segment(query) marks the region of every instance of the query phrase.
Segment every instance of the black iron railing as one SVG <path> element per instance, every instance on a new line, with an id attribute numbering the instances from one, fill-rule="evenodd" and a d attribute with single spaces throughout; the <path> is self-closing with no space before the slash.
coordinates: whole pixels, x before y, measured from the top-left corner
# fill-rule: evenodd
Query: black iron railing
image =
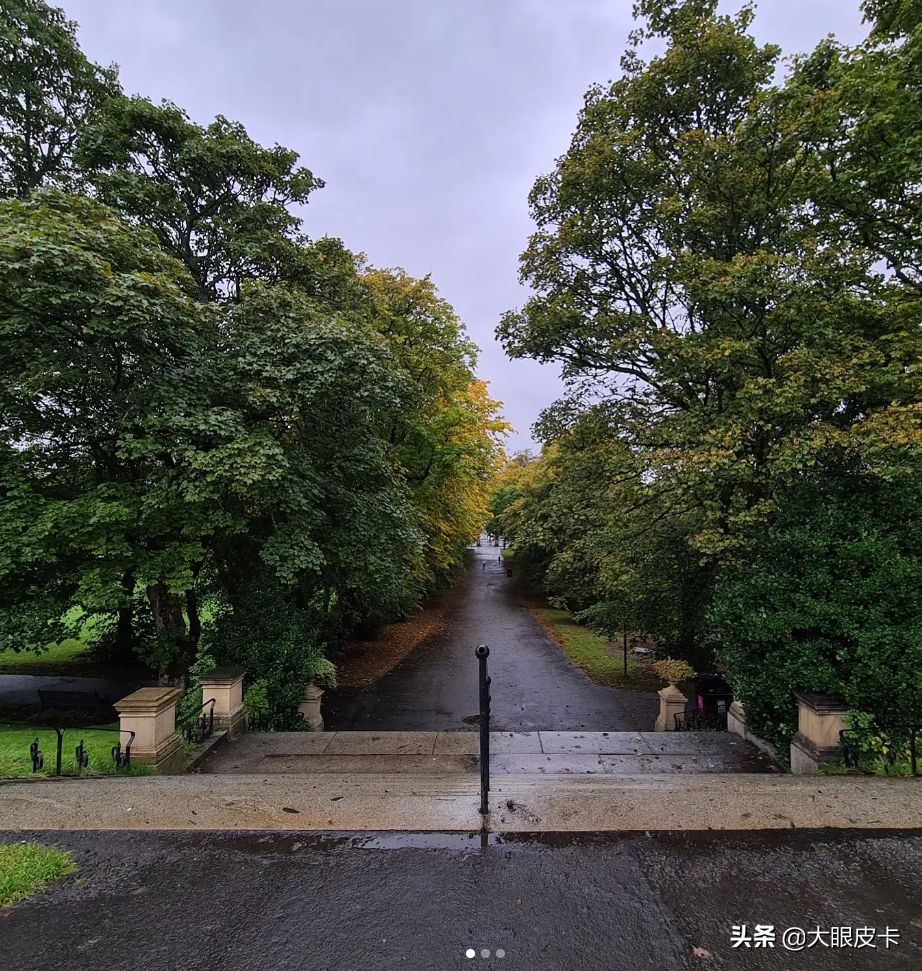
<path id="1" fill-rule="evenodd" d="M 210 699 L 202 705 L 196 718 L 183 729 L 183 734 L 187 741 L 198 743 L 204 742 L 214 731 L 214 709 L 217 699 Z"/>
<path id="2" fill-rule="evenodd" d="M 878 728 L 862 729 L 847 729 L 840 731 L 840 745 L 845 766 L 852 768 L 882 768 L 885 774 L 903 774 L 920 775 L 919 750 L 922 745 L 922 726 L 884 730 Z"/>
<path id="3" fill-rule="evenodd" d="M 725 709 L 722 713 L 719 709 L 702 709 L 694 708 L 675 714 L 675 730 L 681 732 L 695 732 L 702 731 L 723 732 L 727 731 L 727 713 Z"/>
<path id="4" fill-rule="evenodd" d="M 268 732 L 305 731 L 307 724 L 302 713 L 298 711 L 287 713 L 270 712 L 268 708 L 259 706 L 247 705 L 246 710 L 247 729 L 251 732 Z"/>
<path id="5" fill-rule="evenodd" d="M 74 765 L 79 773 L 89 768 L 90 754 L 85 744 L 84 736 L 90 732 L 120 733 L 119 741 L 110 750 L 110 754 L 117 770 L 131 767 L 131 746 L 136 734 L 129 730 L 99 727 L 88 727 L 72 728 L 64 726 L 39 724 L 32 722 L 19 722 L 5 721 L 0 724 L 0 730 L 6 727 L 19 728 L 27 728 L 36 733 L 29 746 L 28 753 L 33 774 L 45 771 L 45 754 L 42 749 L 41 732 L 54 732 L 56 736 L 55 749 L 54 770 L 47 773 L 51 775 L 61 776 L 65 733 L 70 732 L 80 738 L 74 750 Z M 123 750 L 121 735 L 128 735 Z"/>
<path id="6" fill-rule="evenodd" d="M 481 792 L 480 813 L 484 815 L 488 814 L 489 808 L 488 802 L 490 785 L 490 705 L 491 699 L 490 690 L 491 680 L 488 674 L 487 662 L 490 652 L 486 645 L 481 645 L 476 648 L 475 654 L 479 662 L 479 696 L 480 710 L 479 719 L 480 741 L 480 766 Z"/>

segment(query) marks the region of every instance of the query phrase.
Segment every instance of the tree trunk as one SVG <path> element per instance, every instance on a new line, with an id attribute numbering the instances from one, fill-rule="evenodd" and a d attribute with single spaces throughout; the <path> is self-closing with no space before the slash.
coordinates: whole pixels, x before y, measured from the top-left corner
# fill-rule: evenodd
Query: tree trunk
<path id="1" fill-rule="evenodd" d="M 135 579 L 131 572 L 127 572 L 123 575 L 121 583 L 124 595 L 129 601 L 126 605 L 119 607 L 117 613 L 117 624 L 114 638 L 107 656 L 108 661 L 117 664 L 129 664 L 137 660 L 135 653 L 135 642 L 133 620 L 133 606 L 131 602 L 134 593 Z"/>
<path id="2" fill-rule="evenodd" d="M 161 663 L 159 678 L 161 684 L 166 685 L 177 683 L 194 655 L 194 651 L 188 637 L 183 609 L 183 602 L 179 595 L 172 592 L 166 584 L 159 583 L 147 586 L 147 596 L 152 609 L 157 637 L 172 658 L 167 665 Z"/>
<path id="3" fill-rule="evenodd" d="M 186 612 L 188 619 L 188 634 L 190 643 L 194 651 L 197 651 L 201 635 L 201 622 L 198 607 L 197 592 L 193 589 L 188 589 L 185 594 L 186 606 Z"/>

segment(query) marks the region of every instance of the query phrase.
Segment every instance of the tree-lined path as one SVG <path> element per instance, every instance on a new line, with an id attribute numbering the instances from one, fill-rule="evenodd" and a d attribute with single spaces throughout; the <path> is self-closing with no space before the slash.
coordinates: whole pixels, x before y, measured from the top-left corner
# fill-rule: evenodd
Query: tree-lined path
<path id="1" fill-rule="evenodd" d="M 369 689 L 343 689 L 326 695 L 324 713 L 326 730 L 381 730 L 436 731 L 474 729 L 479 708 L 475 647 L 482 642 L 490 647 L 490 673 L 492 680 L 492 727 L 500 731 L 628 731 L 651 730 L 656 716 L 655 694 L 627 692 L 596 685 L 574 665 L 519 602 L 495 547 L 478 547 L 468 577 L 450 593 L 454 600 L 442 631 L 427 638 L 395 668 Z"/>

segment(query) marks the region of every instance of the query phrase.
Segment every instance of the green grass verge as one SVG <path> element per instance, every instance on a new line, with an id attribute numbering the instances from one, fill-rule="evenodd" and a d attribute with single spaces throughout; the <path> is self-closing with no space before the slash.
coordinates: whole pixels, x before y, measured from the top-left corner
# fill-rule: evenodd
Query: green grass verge
<path id="1" fill-rule="evenodd" d="M 71 624 L 81 623 L 76 637 L 46 644 L 40 651 L 18 651 L 8 650 L 0 652 L 0 674 L 41 674 L 44 668 L 55 668 L 86 659 L 85 655 L 89 652 L 92 633 L 92 620 L 78 607 L 73 607 L 64 615 L 64 619 Z"/>
<path id="2" fill-rule="evenodd" d="M 6 725 L 0 724 L 0 778 L 45 777 L 54 772 L 56 766 L 57 734 L 53 729 L 39 725 L 34 727 Z M 62 752 L 62 775 L 150 775 L 151 769 L 147 766 L 131 766 L 127 769 L 117 770 L 110 753 L 121 737 L 127 739 L 127 735 L 121 736 L 118 730 L 88 730 L 82 731 L 78 728 L 69 728 L 64 732 Z M 44 769 L 33 774 L 29 747 L 37 738 L 44 757 Z M 76 763 L 75 751 L 81 739 L 89 758 L 88 768 L 79 770 Z"/>
<path id="3" fill-rule="evenodd" d="M 0 674 L 39 674 L 48 667 L 65 665 L 85 659 L 91 647 L 85 640 L 68 639 L 58 643 L 52 643 L 40 652 L 28 651 L 17 652 L 9 650 L 0 653 Z"/>
<path id="4" fill-rule="evenodd" d="M 664 684 L 647 667 L 629 657 L 627 678 L 624 677 L 622 657 L 613 655 L 605 639 L 576 623 L 568 611 L 551 608 L 533 608 L 534 615 L 570 658 L 595 682 L 600 685 L 638 691 L 658 690 Z"/>
<path id="5" fill-rule="evenodd" d="M 63 851 L 30 843 L 0 844 L 0 907 L 7 907 L 14 903 L 24 900 L 43 889 L 48 884 L 74 872 L 75 866 L 70 854 Z"/>

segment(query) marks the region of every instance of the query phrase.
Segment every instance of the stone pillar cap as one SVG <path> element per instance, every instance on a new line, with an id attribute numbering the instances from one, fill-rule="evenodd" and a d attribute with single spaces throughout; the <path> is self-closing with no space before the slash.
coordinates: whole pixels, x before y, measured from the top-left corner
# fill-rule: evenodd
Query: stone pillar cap
<path id="1" fill-rule="evenodd" d="M 117 712 L 137 712 L 141 711 L 159 713 L 177 702 L 182 696 L 182 692 L 179 688 L 163 687 L 143 687 L 116 702 L 113 706 Z"/>
<path id="2" fill-rule="evenodd" d="M 209 684 L 232 683 L 243 678 L 246 672 L 246 668 L 241 666 L 218 666 L 205 674 L 201 675 L 200 680 L 202 684 Z"/>
<path id="3" fill-rule="evenodd" d="M 805 706 L 817 714 L 840 713 L 848 710 L 848 706 L 842 699 L 832 696 L 816 693 L 794 690 L 794 697 Z"/>

